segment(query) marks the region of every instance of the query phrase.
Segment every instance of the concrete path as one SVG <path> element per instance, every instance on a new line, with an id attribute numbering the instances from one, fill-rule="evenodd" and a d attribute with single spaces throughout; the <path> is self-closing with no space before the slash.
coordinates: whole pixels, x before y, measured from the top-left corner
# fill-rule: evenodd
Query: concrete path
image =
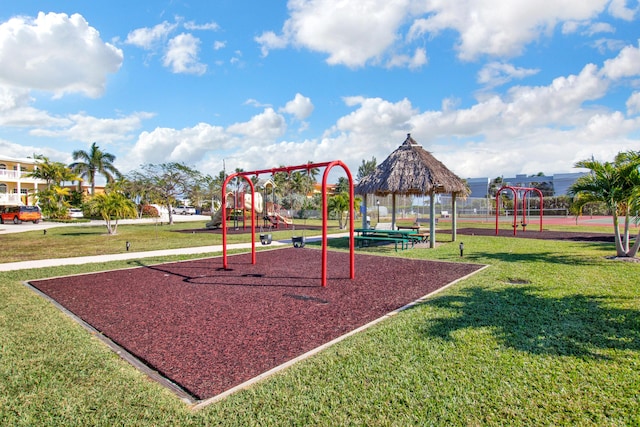
<path id="1" fill-rule="evenodd" d="M 122 260 L 137 259 L 165 256 L 200 254 L 222 252 L 222 245 L 209 246 L 173 249 L 139 252 L 129 252 L 114 254 L 91 256 L 37 260 L 7 263 L 0 263 L 0 271 L 10 271 L 37 268 L 68 265 L 80 265 L 90 263 L 98 263 Z M 242 243 L 240 244 L 231 244 L 227 245 L 227 250 L 238 249 L 251 249 L 251 243 Z M 279 242 L 273 241 L 271 245 L 276 246 L 287 244 L 283 241 Z"/>

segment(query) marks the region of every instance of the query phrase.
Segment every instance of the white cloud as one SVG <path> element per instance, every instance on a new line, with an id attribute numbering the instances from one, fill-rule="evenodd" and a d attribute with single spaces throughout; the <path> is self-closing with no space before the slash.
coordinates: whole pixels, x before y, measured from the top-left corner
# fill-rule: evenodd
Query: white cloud
<path id="1" fill-rule="evenodd" d="M 263 112 L 253 117 L 248 122 L 236 123 L 231 125 L 226 129 L 229 133 L 241 135 L 256 143 L 261 143 L 272 140 L 283 135 L 286 130 L 286 121 L 281 115 L 276 113 L 272 108 L 266 108 Z"/>
<path id="2" fill-rule="evenodd" d="M 70 124 L 69 120 L 54 117 L 45 111 L 39 110 L 31 106 L 33 99 L 27 89 L 22 89 L 0 86 L 0 126 L 11 127 L 53 126 L 64 126 Z"/>
<path id="3" fill-rule="evenodd" d="M 226 46 L 226 41 L 215 41 L 213 45 L 213 49 L 215 50 L 219 50 L 225 48 Z"/>
<path id="4" fill-rule="evenodd" d="M 218 24 L 214 22 L 211 22 L 203 24 L 197 24 L 193 21 L 189 21 L 184 23 L 184 28 L 188 30 L 199 30 L 212 31 L 216 31 L 220 28 Z"/>
<path id="5" fill-rule="evenodd" d="M 640 40 L 638 41 L 639 47 L 627 46 L 620 51 L 617 57 L 612 59 L 606 60 L 602 71 L 604 75 L 614 80 L 626 77 L 631 77 L 640 75 Z"/>
<path id="6" fill-rule="evenodd" d="M 329 54 L 327 61 L 331 65 L 340 64 L 353 68 L 362 66 L 371 61 L 379 61 L 383 54 L 399 40 L 397 29 L 406 18 L 411 4 L 410 0 L 363 0 L 356 2 L 347 2 L 339 0 L 321 0 L 310 2 L 297 0 L 289 2 L 290 17 L 283 26 L 283 34 L 279 36 L 272 32 L 265 32 L 255 40 L 261 45 L 264 56 L 271 49 L 282 48 L 290 44 Z"/>
<path id="7" fill-rule="evenodd" d="M 637 136 L 640 132 L 640 95 L 636 92 L 627 99 L 626 113 L 604 106 L 597 101 L 606 97 L 612 87 L 620 88 L 618 78 L 633 76 L 637 47 L 628 46 L 601 66 L 587 64 L 578 73 L 558 77 L 543 85 L 518 85 L 501 94 L 483 92 L 471 105 L 462 105 L 462 101 L 451 98 L 444 99 L 439 109 L 421 111 L 413 105 L 410 99 L 390 100 L 373 97 L 356 96 L 344 97 L 343 102 L 351 111 L 339 118 L 321 137 L 297 142 L 282 139 L 287 131 L 284 113 L 305 116 L 313 105 L 301 93 L 277 112 L 269 106 L 247 121 L 221 128 L 203 124 L 183 130 L 161 129 L 140 135 L 133 158 L 148 161 L 191 161 L 207 167 L 206 172 L 216 174 L 224 157 L 228 170 L 239 166 L 247 170 L 270 168 L 282 164 L 302 164 L 309 160 L 324 161 L 340 158 L 355 171 L 362 160 L 375 156 L 380 162 L 404 140 L 407 132 L 462 178 L 501 175 L 571 172 L 574 162 L 593 156 L 610 159 L 617 153 L 638 146 Z M 485 68 L 483 80 L 489 83 L 501 78 L 508 79 L 522 78 L 537 71 L 516 67 L 508 63 L 496 62 Z M 247 104 L 260 105 L 256 100 L 248 100 Z M 201 137 L 208 129 L 210 133 L 207 138 Z"/>
<path id="8" fill-rule="evenodd" d="M 344 100 L 346 105 L 351 106 L 360 106 L 357 110 L 339 119 L 336 124 L 335 129 L 341 132 L 354 132 L 358 134 L 371 136 L 374 135 L 388 134 L 398 129 L 405 132 L 409 125 L 411 119 L 417 112 L 412 106 L 410 101 L 406 98 L 396 103 L 390 102 L 379 98 L 349 97 Z"/>
<path id="9" fill-rule="evenodd" d="M 202 160 L 207 152 L 211 150 L 223 150 L 231 144 L 231 139 L 222 127 L 214 126 L 204 123 L 200 123 L 190 128 L 177 129 L 167 128 L 157 128 L 150 132 L 145 131 L 140 134 L 136 143 L 126 159 L 128 169 L 132 169 L 146 163 L 181 162 L 192 164 Z"/>
<path id="10" fill-rule="evenodd" d="M 590 25 L 586 31 L 582 34 L 590 37 L 596 34 L 603 33 L 615 33 L 615 28 L 611 24 L 603 22 L 598 22 Z"/>
<path id="11" fill-rule="evenodd" d="M 182 33 L 169 41 L 163 63 L 165 67 L 170 67 L 174 73 L 183 73 L 201 75 L 205 73 L 207 69 L 206 64 L 200 63 L 198 57 L 200 41 L 199 39 L 190 34 Z"/>
<path id="12" fill-rule="evenodd" d="M 605 38 L 601 38 L 592 42 L 591 45 L 601 54 L 607 54 L 610 52 L 616 52 L 620 50 L 625 46 L 623 41 L 614 39 Z"/>
<path id="13" fill-rule="evenodd" d="M 41 154 L 53 161 L 59 161 L 65 163 L 70 163 L 72 160 L 70 152 L 66 151 L 62 152 L 48 147 L 42 147 L 33 145 L 12 143 L 12 142 L 0 139 L 0 152 L 5 156 L 16 158 L 32 158 L 36 154 Z"/>
<path id="14" fill-rule="evenodd" d="M 71 15 L 41 12 L 35 19 L 27 17 L 14 17 L 0 25 L 0 85 L 31 90 L 51 91 L 57 98 L 67 93 L 82 93 L 90 97 L 99 97 L 105 90 L 107 75 L 118 71 L 123 61 L 123 54 L 121 50 L 108 43 L 102 41 L 97 30 L 89 25 L 79 13 Z"/>
<path id="15" fill-rule="evenodd" d="M 257 43 L 261 45 L 262 56 L 265 57 L 267 56 L 270 50 L 277 49 L 281 49 L 287 47 L 289 43 L 286 36 L 279 36 L 271 31 L 267 31 L 261 35 L 254 38 Z"/>
<path id="16" fill-rule="evenodd" d="M 252 98 L 250 98 L 244 102 L 244 105 L 248 105 L 254 107 L 260 108 L 271 107 L 271 104 L 267 104 L 259 102 L 259 101 Z"/>
<path id="17" fill-rule="evenodd" d="M 304 96 L 297 92 L 294 99 L 288 102 L 281 110 L 296 117 L 299 120 L 303 120 L 309 117 L 313 111 L 314 107 L 310 99 L 310 98 Z"/>
<path id="18" fill-rule="evenodd" d="M 283 117 L 275 112 L 272 108 L 266 108 L 263 112 L 254 116 L 246 122 L 232 124 L 226 128 L 205 123 L 200 123 L 192 127 L 180 129 L 164 128 L 157 128 L 150 132 L 145 131 L 140 134 L 134 146 L 128 155 L 124 156 L 121 160 L 123 170 L 129 170 L 137 168 L 140 164 L 172 161 L 190 164 L 206 165 L 219 164 L 222 158 L 220 153 L 224 153 L 224 158 L 236 158 L 237 165 L 227 164 L 229 168 L 245 167 L 249 158 L 247 153 L 255 150 L 264 154 L 286 130 L 286 123 Z M 260 167 L 265 164 L 258 153 L 257 163 L 253 163 L 253 168 Z M 216 174 L 221 168 L 210 170 L 211 166 L 207 166 L 205 173 Z M 216 158 L 212 158 L 213 153 L 217 153 Z"/>
<path id="19" fill-rule="evenodd" d="M 507 83 L 514 79 L 521 79 L 538 73 L 539 69 L 529 69 L 518 67 L 508 63 L 498 62 L 490 62 L 485 65 L 478 73 L 477 81 L 482 84 L 490 88 L 496 87 Z"/>
<path id="20" fill-rule="evenodd" d="M 582 27 L 591 34 L 615 31 L 610 23 L 594 21 L 604 13 L 625 19 L 637 12 L 626 7 L 624 0 L 585 0 L 577 2 L 573 0 L 541 0 L 534 2 L 527 0 L 485 0 L 481 2 L 470 2 L 466 0 L 364 0 L 357 2 L 347 2 L 343 0 L 319 0 L 311 1 L 293 0 L 288 3 L 289 15 L 280 32 L 266 31 L 255 39 L 265 57 L 271 50 L 295 46 L 327 54 L 327 63 L 355 68 L 370 65 L 417 68 L 427 64 L 426 50 L 423 45 L 444 31 L 452 30 L 460 34 L 456 48 L 462 60 L 474 60 L 484 55 L 502 58 L 514 57 L 521 54 L 528 44 L 538 41 L 543 37 L 551 37 L 556 26 L 562 26 L 563 33 L 575 33 Z"/>
<path id="21" fill-rule="evenodd" d="M 629 21 L 632 21 L 640 9 L 640 5 L 638 5 L 633 9 L 627 7 L 627 0 L 611 0 L 609 7 L 609 12 L 612 16 Z"/>
<path id="22" fill-rule="evenodd" d="M 559 23 L 566 21 L 583 21 L 591 19 L 601 13 L 606 6 L 608 0 L 586 0 L 578 2 L 569 0 L 542 0 L 534 2 L 526 0 L 488 0 L 478 3 L 471 3 L 465 0 L 435 0 L 429 3 L 430 15 L 426 18 L 416 20 L 410 33 L 414 36 L 424 34 L 435 35 L 444 30 L 453 29 L 461 35 L 457 48 L 461 59 L 472 60 L 481 55 L 487 55 L 501 57 L 512 57 L 520 54 L 528 43 L 535 41 L 544 35 L 549 35 Z M 567 26 L 563 31 L 570 31 Z"/>
<path id="23" fill-rule="evenodd" d="M 146 27 L 137 29 L 129 33 L 125 42 L 125 43 L 134 45 L 148 50 L 153 49 L 158 42 L 164 42 L 170 33 L 174 31 L 177 26 L 176 22 L 172 24 L 166 21 L 165 21 L 150 28 Z"/>
<path id="24" fill-rule="evenodd" d="M 88 141 L 99 141 L 102 143 L 109 143 L 131 139 L 133 132 L 141 128 L 143 120 L 153 117 L 153 114 L 142 112 L 132 114 L 128 116 L 116 118 L 98 118 L 87 115 L 83 113 L 79 114 L 73 114 L 68 116 L 64 127 L 37 128 L 30 131 L 30 134 L 35 136 L 55 138 L 66 138 L 72 140 L 87 142 Z"/>
<path id="25" fill-rule="evenodd" d="M 400 67 L 406 67 L 410 69 L 418 69 L 427 64 L 428 62 L 426 51 L 424 48 L 417 48 L 415 51 L 413 56 L 403 54 L 397 55 L 392 56 L 387 63 L 387 68 Z"/>
<path id="26" fill-rule="evenodd" d="M 627 111 L 629 115 L 632 115 L 640 113 L 640 92 L 634 92 L 629 98 L 626 103 Z"/>

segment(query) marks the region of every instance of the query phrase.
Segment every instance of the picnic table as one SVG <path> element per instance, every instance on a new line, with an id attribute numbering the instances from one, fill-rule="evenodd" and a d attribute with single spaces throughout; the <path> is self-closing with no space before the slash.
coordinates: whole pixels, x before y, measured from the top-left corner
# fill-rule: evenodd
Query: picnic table
<path id="1" fill-rule="evenodd" d="M 370 242 L 379 241 L 393 242 L 395 245 L 395 250 L 398 251 L 398 242 L 402 250 L 409 248 L 409 243 L 412 248 L 417 239 L 416 240 L 417 231 L 414 229 L 401 229 L 395 230 L 364 228 L 353 229 L 357 234 L 354 239 L 360 248 L 364 244 L 368 245 Z"/>
<path id="2" fill-rule="evenodd" d="M 429 233 L 421 233 L 420 230 L 421 229 L 420 225 L 398 225 L 397 228 L 399 230 L 412 230 L 416 233 L 411 233 L 410 238 L 414 239 L 418 241 L 423 242 L 427 241 L 429 236 Z"/>

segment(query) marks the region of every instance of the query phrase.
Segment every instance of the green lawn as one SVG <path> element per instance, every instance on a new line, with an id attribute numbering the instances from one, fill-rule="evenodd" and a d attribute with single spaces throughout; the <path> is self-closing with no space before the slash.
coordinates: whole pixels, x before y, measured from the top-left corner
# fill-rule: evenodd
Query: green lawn
<path id="1" fill-rule="evenodd" d="M 222 233 L 189 233 L 188 230 L 205 229 L 206 221 L 178 222 L 171 225 L 142 224 L 138 225 L 118 225 L 118 234 L 110 236 L 106 234 L 106 226 L 74 226 L 56 227 L 48 229 L 46 234 L 39 231 L 0 235 L 3 252 L 1 262 L 14 262 L 38 259 L 61 258 L 90 255 L 100 255 L 126 252 L 126 242 L 130 242 L 130 250 L 134 252 L 216 245 L 222 244 Z M 279 230 L 271 232 L 274 240 L 291 238 L 294 232 L 291 228 L 287 229 L 282 226 Z M 227 243 L 250 242 L 250 237 L 240 235 L 228 234 Z M 336 222 L 329 222 L 329 233 L 340 232 Z M 306 235 L 321 235 L 321 230 L 305 230 Z M 319 220 L 307 220 L 306 225 L 321 225 Z M 295 225 L 299 227 L 305 223 L 297 219 Z M 299 229 L 295 231 L 300 235 L 303 231 Z M 259 245 L 259 235 L 255 238 Z M 247 229 L 251 228 L 249 223 Z"/>
<path id="2" fill-rule="evenodd" d="M 464 259 L 459 256 L 457 243 L 444 243 L 433 249 L 414 249 L 395 253 L 392 248 L 372 248 L 365 251 L 393 256 L 491 264 L 489 268 L 406 311 L 252 387 L 196 412 L 107 349 L 101 342 L 22 284 L 24 280 L 131 266 L 127 261 L 0 273 L 0 425 L 130 426 L 153 425 L 492 425 L 640 425 L 640 264 L 605 259 L 615 253 L 613 245 L 474 236 L 459 236 L 465 244 Z M 178 247 L 185 244 L 183 234 L 170 232 L 157 238 L 152 228 L 142 235 L 157 248 Z M 101 244 L 108 247 L 110 238 L 97 233 L 82 237 L 87 254 L 93 254 Z M 45 237 L 61 251 L 70 241 L 66 235 L 51 232 Z M 127 236 L 131 226 L 119 226 L 120 235 Z M 36 237 L 11 235 L 18 240 Z M 186 234 L 196 241 L 203 236 Z"/>

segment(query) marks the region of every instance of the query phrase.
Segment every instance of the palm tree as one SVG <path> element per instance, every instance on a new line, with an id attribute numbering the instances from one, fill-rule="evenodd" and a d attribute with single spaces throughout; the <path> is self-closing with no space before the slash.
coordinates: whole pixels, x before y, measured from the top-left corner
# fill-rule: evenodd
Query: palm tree
<path id="1" fill-rule="evenodd" d="M 634 208 L 640 204 L 640 152 L 632 152 L 618 153 L 614 162 L 602 162 L 591 159 L 577 162 L 575 166 L 592 170 L 591 173 L 580 178 L 570 187 L 570 193 L 576 196 L 574 201 L 578 210 L 588 203 L 597 202 L 603 202 L 612 213 L 617 257 L 635 257 L 640 246 L 640 232 L 632 249 L 629 248 L 629 226 L 631 214 Z M 620 234 L 619 223 L 619 216 L 623 216 L 625 226 L 624 233 Z"/>
<path id="2" fill-rule="evenodd" d="M 334 214 L 338 219 L 340 229 L 344 229 L 343 222 L 343 216 L 345 211 L 349 211 L 349 197 L 348 193 L 343 192 L 329 198 L 327 208 L 329 212 Z"/>
<path id="3" fill-rule="evenodd" d="M 118 219 L 123 218 L 133 218 L 137 217 L 137 210 L 135 204 L 122 193 L 115 191 L 98 194 L 91 199 L 88 204 L 90 210 L 92 214 L 96 214 L 103 218 L 106 224 L 108 234 L 113 235 L 117 234 Z"/>
<path id="4" fill-rule="evenodd" d="M 34 155 L 34 159 L 40 160 L 34 170 L 28 173 L 27 176 L 33 178 L 44 180 L 46 183 L 48 189 L 55 185 L 61 185 L 63 182 L 77 180 L 78 176 L 71 170 L 71 168 L 60 162 L 54 162 L 43 155 Z"/>
<path id="5" fill-rule="evenodd" d="M 95 195 L 95 183 L 97 175 L 101 174 L 107 179 L 107 183 L 114 181 L 115 178 L 121 178 L 122 175 L 113 164 L 116 157 L 112 154 L 104 152 L 98 147 L 96 142 L 92 142 L 89 153 L 83 150 L 77 150 L 72 153 L 72 158 L 77 161 L 68 166 L 81 177 L 87 178 L 91 185 L 91 195 Z"/>
<path id="6" fill-rule="evenodd" d="M 28 177 L 45 180 L 47 188 L 37 193 L 38 203 L 44 215 L 51 218 L 63 218 L 67 215 L 67 211 L 69 204 L 67 200 L 70 195 L 69 189 L 62 187 L 62 183 L 66 181 L 73 181 L 79 178 L 68 166 L 60 162 L 53 162 L 43 155 L 34 155 L 34 159 L 40 160 L 36 168 L 31 172 L 27 174 Z"/>

